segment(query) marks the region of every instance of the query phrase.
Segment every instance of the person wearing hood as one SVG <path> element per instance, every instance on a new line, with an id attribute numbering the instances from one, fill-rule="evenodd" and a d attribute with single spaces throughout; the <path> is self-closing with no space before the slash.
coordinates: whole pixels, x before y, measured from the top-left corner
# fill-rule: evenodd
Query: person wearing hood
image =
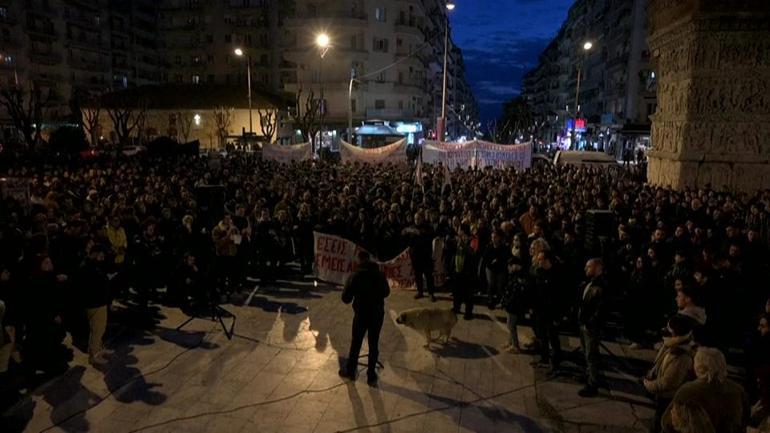
<path id="1" fill-rule="evenodd" d="M 380 332 L 383 324 L 384 314 L 384 301 L 390 294 L 389 284 L 384 274 L 376 263 L 372 262 L 369 253 L 361 250 L 357 255 L 359 263 L 357 268 L 346 282 L 342 296 L 342 301 L 346 304 L 353 304 L 354 315 L 352 329 L 352 339 L 346 366 L 338 371 L 341 377 L 354 380 L 357 372 L 359 356 L 364 336 L 368 334 L 368 343 L 369 349 L 367 373 L 367 383 L 371 386 L 377 386 L 377 378 L 376 369 L 379 351 L 378 347 Z"/>
<path id="2" fill-rule="evenodd" d="M 656 409 L 654 421 L 650 431 L 656 433 L 661 431 L 661 419 L 678 389 L 693 376 L 693 360 L 695 349 L 692 334 L 692 321 L 683 315 L 676 315 L 670 319 L 664 333 L 663 344 L 656 357 L 652 368 L 642 382 L 646 390 L 654 396 Z"/>

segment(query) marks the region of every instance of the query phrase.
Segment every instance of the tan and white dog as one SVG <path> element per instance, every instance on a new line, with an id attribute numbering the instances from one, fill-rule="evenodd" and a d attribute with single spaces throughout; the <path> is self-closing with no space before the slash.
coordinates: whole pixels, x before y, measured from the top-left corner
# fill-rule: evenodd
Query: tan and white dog
<path id="1" fill-rule="evenodd" d="M 448 343 L 453 328 L 457 322 L 456 314 L 450 309 L 432 308 L 414 308 L 400 313 L 395 320 L 397 324 L 400 324 L 424 333 L 427 347 L 433 341 L 432 334 L 435 330 L 439 332 L 439 338 L 443 336 L 445 343 Z"/>

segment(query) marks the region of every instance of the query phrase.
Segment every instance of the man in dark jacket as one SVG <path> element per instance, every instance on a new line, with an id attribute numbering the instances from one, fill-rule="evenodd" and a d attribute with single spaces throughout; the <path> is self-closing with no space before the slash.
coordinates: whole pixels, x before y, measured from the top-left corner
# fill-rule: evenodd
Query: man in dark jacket
<path id="1" fill-rule="evenodd" d="M 106 361 L 102 357 L 102 340 L 106 329 L 108 304 L 110 303 L 109 280 L 104 270 L 105 264 L 106 251 L 103 246 L 98 244 L 91 247 L 86 260 L 81 267 L 77 282 L 82 294 L 82 301 L 89 324 L 90 331 L 88 348 L 89 356 L 89 362 L 93 365 L 102 364 Z"/>
<path id="2" fill-rule="evenodd" d="M 424 284 L 427 284 L 428 293 L 431 297 L 431 301 L 435 302 L 433 272 L 433 247 L 434 231 L 431 225 L 426 221 L 422 212 L 417 212 L 414 216 L 414 225 L 405 229 L 402 233 L 407 240 L 413 268 L 416 286 L 418 292 L 415 296 L 416 300 L 424 296 L 423 291 Z"/>
<path id="3" fill-rule="evenodd" d="M 602 315 L 603 292 L 605 285 L 603 274 L 603 261 L 598 258 L 593 258 L 586 263 L 585 272 L 588 282 L 584 287 L 579 301 L 578 322 L 580 327 L 581 345 L 584 352 L 586 363 L 587 385 L 578 392 L 581 397 L 594 397 L 598 395 L 598 384 L 599 368 L 598 370 L 600 335 Z"/>
<path id="4" fill-rule="evenodd" d="M 458 231 L 458 235 L 455 240 L 445 247 L 445 251 L 449 273 L 450 285 L 452 289 L 453 301 L 453 311 L 458 315 L 460 311 L 461 305 L 465 303 L 464 319 L 469 320 L 473 318 L 474 294 L 477 287 L 476 280 L 476 254 L 471 247 L 470 242 L 470 228 L 466 225 L 461 225 Z"/>
<path id="5" fill-rule="evenodd" d="M 371 386 L 377 386 L 376 366 L 378 361 L 378 349 L 379 335 L 383 324 L 384 312 L 384 299 L 390 295 L 390 289 L 386 277 L 380 270 L 377 264 L 371 261 L 370 254 L 362 250 L 358 254 L 359 266 L 347 281 L 342 296 L 343 302 L 347 304 L 353 303 L 354 315 L 352 331 L 352 340 L 346 367 L 339 371 L 339 375 L 344 378 L 355 379 L 358 365 L 358 360 L 364 336 L 368 334 L 369 353 L 368 358 L 367 383 Z"/>

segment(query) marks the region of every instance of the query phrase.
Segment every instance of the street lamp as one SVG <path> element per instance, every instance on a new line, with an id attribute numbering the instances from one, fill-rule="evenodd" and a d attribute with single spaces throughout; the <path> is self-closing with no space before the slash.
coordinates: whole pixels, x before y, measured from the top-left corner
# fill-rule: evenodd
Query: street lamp
<path id="1" fill-rule="evenodd" d="M 316 35 L 315 42 L 317 46 L 320 50 L 319 73 L 320 97 L 319 115 L 321 120 L 320 131 L 320 135 L 323 141 L 323 136 L 325 127 L 324 122 L 324 116 L 326 109 L 326 103 L 324 98 L 323 67 L 323 60 L 331 46 L 331 40 L 328 34 L 323 32 Z M 316 152 L 314 148 L 312 152 Z"/>
<path id="2" fill-rule="evenodd" d="M 251 85 L 250 56 L 246 54 L 247 64 L 247 78 L 248 98 L 249 120 L 249 134 L 253 136 L 253 128 L 252 105 L 252 94 Z M 238 57 L 242 57 L 245 55 L 244 51 L 240 48 L 236 48 L 233 53 Z"/>
<path id="3" fill-rule="evenodd" d="M 438 120 L 437 125 L 437 137 L 438 141 L 443 141 L 446 119 L 446 108 L 447 86 L 447 77 L 449 30 L 449 12 L 455 9 L 455 4 L 451 0 L 446 2 L 445 6 L 447 11 L 445 14 L 446 20 L 445 25 L 444 46 L 443 69 L 442 101 L 441 112 L 441 116 Z"/>
<path id="4" fill-rule="evenodd" d="M 577 66 L 576 96 L 575 99 L 575 115 L 573 121 L 571 139 L 572 137 L 570 145 L 573 149 L 577 150 L 576 137 L 576 133 L 577 119 L 579 115 L 579 98 L 580 86 L 582 71 L 583 63 L 588 53 L 593 47 L 593 43 L 590 41 L 585 41 L 582 46 L 583 52 Z"/>

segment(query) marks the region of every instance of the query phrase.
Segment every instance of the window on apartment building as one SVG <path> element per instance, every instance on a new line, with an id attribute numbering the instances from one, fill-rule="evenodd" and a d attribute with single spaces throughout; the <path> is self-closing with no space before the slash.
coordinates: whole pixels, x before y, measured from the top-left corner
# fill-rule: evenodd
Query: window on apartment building
<path id="1" fill-rule="evenodd" d="M 266 54 L 262 54 L 260 57 L 260 64 L 264 66 L 267 66 L 268 64 L 268 55 Z"/>
<path id="2" fill-rule="evenodd" d="M 4 19 L 7 18 L 8 11 L 6 7 L 4 7 L 0 6 L 0 18 Z"/>
<path id="3" fill-rule="evenodd" d="M 383 52 L 387 53 L 388 51 L 388 39 L 384 38 L 374 38 L 373 41 L 373 51 L 379 52 Z"/>
<path id="4" fill-rule="evenodd" d="M 209 55 L 211 54 L 207 55 L 207 63 L 212 64 L 214 61 L 213 55 Z"/>
<path id="5" fill-rule="evenodd" d="M 398 77 L 398 83 L 403 83 L 404 81 L 404 73 L 400 71 L 399 70 Z"/>
<path id="6" fill-rule="evenodd" d="M 191 80 L 192 83 L 195 84 L 200 84 L 200 75 L 192 75 Z"/>
<path id="7" fill-rule="evenodd" d="M 385 100 L 379 99 L 380 100 L 375 100 L 375 109 L 385 109 Z"/>
<path id="8" fill-rule="evenodd" d="M 201 60 L 200 56 L 195 55 L 197 56 L 192 56 L 192 58 L 191 59 L 193 64 L 200 64 Z"/>
<path id="9" fill-rule="evenodd" d="M 399 12 L 399 16 L 398 23 L 400 25 L 405 25 L 406 23 L 406 14 L 403 10 Z"/>
<path id="10" fill-rule="evenodd" d="M 396 44 L 397 48 L 399 48 L 403 46 L 403 40 L 401 38 L 397 38 L 396 40 Z"/>
<path id="11" fill-rule="evenodd" d="M 398 103 L 398 107 L 399 109 L 403 109 L 404 106 L 403 101 L 399 100 Z"/>
<path id="12" fill-rule="evenodd" d="M 377 75 L 376 80 L 378 82 L 385 82 L 386 76 L 384 71 L 382 72 L 381 72 Z"/>
<path id="13" fill-rule="evenodd" d="M 354 113 L 358 112 L 357 111 L 357 100 L 355 99 L 351 99 L 351 111 Z"/>
<path id="14" fill-rule="evenodd" d="M 175 79 L 176 83 L 183 83 L 183 78 L 182 74 L 175 74 Z"/>
<path id="15" fill-rule="evenodd" d="M 357 39 L 356 35 L 354 35 L 350 37 L 350 48 L 354 50 L 357 49 Z"/>
<path id="16" fill-rule="evenodd" d="M 182 56 L 175 56 L 175 62 L 177 65 L 181 65 L 182 62 L 181 57 Z"/>
<path id="17" fill-rule="evenodd" d="M 386 8 L 382 7 L 377 7 L 375 10 L 375 19 L 379 22 L 386 22 L 387 18 Z"/>
<path id="18" fill-rule="evenodd" d="M 214 41 L 214 36 L 211 34 L 207 34 L 206 37 L 206 42 L 209 43 L 213 43 Z"/>
<path id="19" fill-rule="evenodd" d="M 213 74 L 208 74 L 207 78 L 207 82 L 210 84 L 213 84 L 215 81 L 215 75 Z"/>
<path id="20" fill-rule="evenodd" d="M 232 41 L 232 35 L 230 34 L 226 34 L 224 38 L 226 44 L 227 43 L 231 43 Z"/>

